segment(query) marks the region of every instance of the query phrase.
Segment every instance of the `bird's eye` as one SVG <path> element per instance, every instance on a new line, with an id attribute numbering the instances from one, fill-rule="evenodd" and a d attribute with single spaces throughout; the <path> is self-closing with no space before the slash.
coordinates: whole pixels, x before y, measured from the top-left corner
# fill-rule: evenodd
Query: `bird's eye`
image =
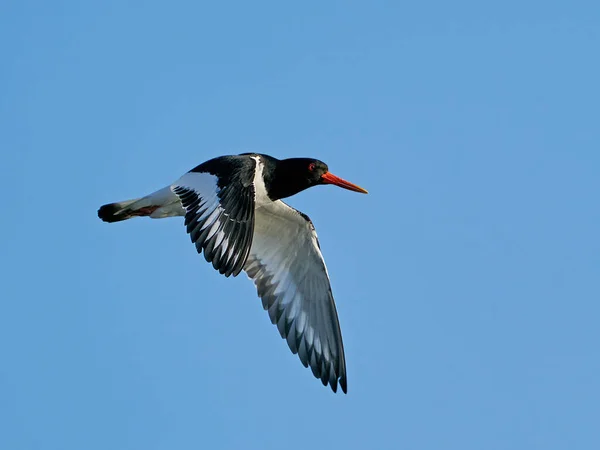
<path id="1" fill-rule="evenodd" d="M 309 171 L 311 171 L 311 172 L 315 170 L 315 166 L 316 167 L 314 163 L 310 163 L 308 167 Z"/>

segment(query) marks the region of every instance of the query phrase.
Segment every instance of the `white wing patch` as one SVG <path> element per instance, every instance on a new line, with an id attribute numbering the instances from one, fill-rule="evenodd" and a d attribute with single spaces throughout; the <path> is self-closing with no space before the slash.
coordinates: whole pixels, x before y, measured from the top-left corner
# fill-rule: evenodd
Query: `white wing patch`
<path id="1" fill-rule="evenodd" d="M 204 172 L 188 172 L 173 184 L 172 187 L 177 186 L 186 187 L 192 189 L 197 192 L 202 194 L 207 200 L 210 198 L 216 198 L 219 191 L 218 184 L 218 176 Z"/>

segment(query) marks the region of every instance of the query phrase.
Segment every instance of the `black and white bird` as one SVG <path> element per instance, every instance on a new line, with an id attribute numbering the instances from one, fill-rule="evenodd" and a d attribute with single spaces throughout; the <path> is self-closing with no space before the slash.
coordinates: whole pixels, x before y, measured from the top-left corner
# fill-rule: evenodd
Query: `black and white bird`
<path id="1" fill-rule="evenodd" d="M 239 155 L 218 157 L 202 163 L 168 186 L 142 198 L 104 205 L 98 211 L 99 218 L 106 222 L 117 222 L 140 216 L 155 218 L 184 216 L 186 228 L 198 252 L 222 274 L 237 276 L 243 269 L 254 282 L 265 309 L 294 354 L 298 354 L 305 368 L 310 366 L 314 375 L 336 392 L 339 384 L 343 392 L 347 392 L 345 357 L 340 328 L 328 274 L 314 227 L 308 216 L 280 201 L 314 185 L 330 184 L 361 193 L 367 191 L 330 173 L 326 164 L 316 159 L 304 158 L 278 159 L 264 154 L 246 153 Z"/>

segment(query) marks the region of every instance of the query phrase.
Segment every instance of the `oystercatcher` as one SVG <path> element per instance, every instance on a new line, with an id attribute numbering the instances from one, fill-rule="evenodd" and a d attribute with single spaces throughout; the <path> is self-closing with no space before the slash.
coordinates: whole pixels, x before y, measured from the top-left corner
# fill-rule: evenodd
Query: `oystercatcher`
<path id="1" fill-rule="evenodd" d="M 330 173 L 326 164 L 319 160 L 306 158 L 277 159 L 263 154 L 245 153 L 240 155 L 216 157 L 199 165 L 168 186 L 142 198 L 104 205 L 98 211 L 99 218 L 107 222 L 116 222 L 140 216 L 159 218 L 184 215 L 186 228 L 196 248 L 215 269 L 226 276 L 237 276 L 243 269 L 254 282 L 265 309 L 294 354 L 298 354 L 304 366 L 310 366 L 314 375 L 336 392 L 338 381 L 343 393 L 347 392 L 345 359 L 341 333 L 327 270 L 321 252 L 315 229 L 309 217 L 280 200 L 316 185 L 330 184 L 361 193 L 368 193 L 364 189 Z"/>

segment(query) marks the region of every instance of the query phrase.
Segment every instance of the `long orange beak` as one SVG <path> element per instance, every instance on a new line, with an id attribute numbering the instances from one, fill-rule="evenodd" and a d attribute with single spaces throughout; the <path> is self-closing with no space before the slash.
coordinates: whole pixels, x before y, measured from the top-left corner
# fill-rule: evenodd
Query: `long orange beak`
<path id="1" fill-rule="evenodd" d="M 368 191 L 356 185 L 334 175 L 328 172 L 327 172 L 321 176 L 324 184 L 332 184 L 349 190 L 366 194 L 368 193 Z"/>

